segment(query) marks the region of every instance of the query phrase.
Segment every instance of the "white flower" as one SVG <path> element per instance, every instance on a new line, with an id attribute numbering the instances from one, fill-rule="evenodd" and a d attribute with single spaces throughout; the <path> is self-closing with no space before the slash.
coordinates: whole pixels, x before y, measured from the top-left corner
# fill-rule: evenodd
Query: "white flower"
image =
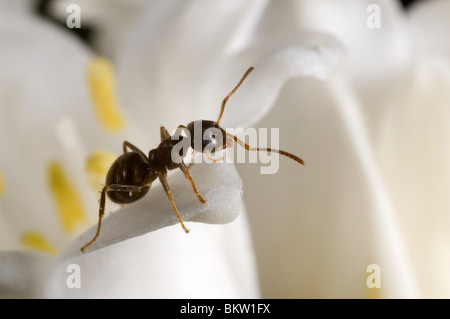
<path id="1" fill-rule="evenodd" d="M 89 178 L 99 168 L 86 162 L 90 152 L 101 158 L 105 151 L 95 151 L 100 147 L 121 152 L 121 141 L 137 135 L 130 115 L 127 129 L 113 136 L 109 131 L 121 127 L 120 115 L 111 97 L 108 66 L 75 40 L 20 8 L 3 13 L 15 19 L 2 18 L 0 93 L 1 147 L 6 150 L 1 159 L 1 215 L 2 237 L 0 257 L 0 296 L 5 297 L 49 297 L 53 298 L 76 297 L 157 297 L 161 298 L 204 297 L 258 297 L 258 291 L 251 247 L 248 236 L 244 210 L 241 206 L 241 181 L 233 165 L 195 165 L 191 170 L 199 190 L 208 201 L 205 206 L 199 203 L 186 179 L 180 173 L 171 175 L 169 183 L 182 216 L 185 220 L 213 223 L 229 223 L 241 213 L 239 220 L 220 229 L 195 223 L 189 236 L 176 227 L 158 232 L 156 237 L 149 235 L 115 245 L 111 245 L 176 223 L 175 215 L 160 186 L 154 184 L 149 195 L 135 205 L 127 206 L 105 219 L 100 238 L 83 255 L 79 249 L 93 237 L 98 215 L 97 191 L 92 187 Z M 71 269 L 78 269 L 80 288 L 70 286 Z M 95 224 L 82 237 L 77 235 L 90 224 Z M 45 253 L 26 251 L 22 248 L 31 248 Z M 86 77 L 88 66 L 92 74 Z M 93 91 L 93 101 L 90 96 L 89 88 Z M 159 128 L 155 127 L 155 135 L 159 134 Z"/>
<path id="2" fill-rule="evenodd" d="M 265 184 L 255 182 L 248 188 L 249 181 L 261 178 L 253 171 L 239 170 L 244 182 L 246 201 L 253 232 L 263 295 L 269 297 L 395 297 L 448 297 L 449 238 L 447 234 L 449 205 L 448 194 L 448 84 L 448 51 L 441 50 L 445 40 L 431 36 L 448 28 L 446 19 L 435 20 L 435 14 L 446 16 L 448 3 L 428 1 L 407 14 L 391 1 L 378 1 L 381 8 L 381 29 L 368 29 L 365 24 L 369 14 L 365 10 L 371 1 L 293 1 L 288 5 L 274 4 L 269 12 L 282 11 L 279 16 L 295 16 L 300 30 L 320 30 L 335 36 L 342 42 L 347 52 L 345 73 L 324 84 L 303 79 L 287 84 L 270 113 L 257 125 L 282 127 L 280 146 L 302 155 L 308 166 L 297 175 L 293 168 L 281 167 L 278 173 Z M 366 281 L 370 274 L 365 271 L 370 264 L 378 264 L 381 270 L 381 289 L 367 288 Z M 278 199 L 267 203 L 256 200 L 269 197 Z M 428 46 L 423 46 L 431 39 L 436 39 Z M 274 190 L 267 185 L 278 185 Z M 271 219 L 275 211 L 278 218 Z"/>
<path id="3" fill-rule="evenodd" d="M 438 33 L 448 29 L 448 4 L 444 1 L 429 1 L 405 13 L 393 1 L 379 0 L 381 22 L 380 29 L 367 27 L 369 1 L 354 0 L 330 1 L 324 0 L 256 1 L 133 2 L 120 22 L 105 18 L 112 9 L 102 11 L 102 2 L 80 2 L 81 10 L 96 18 L 104 37 L 97 47 L 112 57 L 117 68 L 117 91 L 121 107 L 128 122 L 126 130 L 112 137 L 104 133 L 89 108 L 90 101 L 81 88 L 31 96 L 35 104 L 41 104 L 42 122 L 28 121 L 26 126 L 47 127 L 47 133 L 33 135 L 50 142 L 47 152 L 58 154 L 66 152 L 65 159 L 73 169 L 72 176 L 83 174 L 79 164 L 88 154 L 74 160 L 68 139 L 55 137 L 51 129 L 56 126 L 64 132 L 76 131 L 84 148 L 94 151 L 99 145 L 120 154 L 121 140 L 128 139 L 145 151 L 159 143 L 158 126 L 163 125 L 170 130 L 196 119 L 215 119 L 222 99 L 250 65 L 257 67 L 228 103 L 221 123 L 225 127 L 248 126 L 280 128 L 280 148 L 305 158 L 306 168 L 281 157 L 277 175 L 259 175 L 259 165 L 238 165 L 256 256 L 262 297 L 385 297 L 448 297 L 449 269 L 448 202 L 449 178 L 447 166 L 449 154 L 448 116 L 449 86 L 448 44 Z M 5 253 L 0 254 L 0 280 L 11 285 L 15 273 L 30 274 L 27 281 L 17 285 L 19 293 L 44 288 L 48 296 L 229 297 L 254 297 L 258 295 L 248 231 L 243 214 L 235 221 L 219 228 L 195 223 L 188 237 L 177 227 L 166 228 L 108 246 L 121 238 L 113 233 L 122 231 L 130 237 L 151 230 L 135 228 L 139 218 L 125 218 L 127 212 L 138 216 L 140 207 L 169 205 L 161 192 L 153 188 L 147 198 L 112 215 L 102 232 L 96 251 L 69 260 L 81 266 L 85 280 L 81 290 L 68 290 L 65 284 L 68 256 L 73 256 L 79 241 L 75 240 L 60 257 L 47 280 L 41 278 L 53 261 L 33 254 Z M 16 142 L 2 138 L 0 146 L 10 150 L 0 164 L 6 191 L 0 201 L 7 202 L 9 180 L 15 180 L 23 188 L 9 204 L 0 206 L 2 216 L 14 211 L 28 212 L 39 203 L 39 210 L 51 214 L 53 209 L 45 191 L 30 181 L 39 169 L 34 165 L 46 158 L 40 143 L 23 143 L 33 160 L 25 159 Z M 25 218 L 7 220 L 9 247 L 15 248 L 11 239 L 29 225 L 54 229 L 51 224 L 39 222 L 43 218 L 24 213 Z M 77 48 L 72 59 L 74 75 L 69 82 L 83 85 L 81 66 L 93 57 L 89 51 Z M 188 211 L 201 206 L 182 177 L 173 175 L 176 194 L 193 195 L 184 207 Z M 69 121 L 59 122 L 62 115 L 48 106 L 60 104 L 70 91 L 78 97 L 68 99 L 80 107 L 67 107 Z M 208 168 L 198 172 L 196 183 L 208 189 L 222 168 Z M 380 265 L 382 288 L 370 288 L 366 283 L 370 264 Z M 49 231 L 66 248 L 69 237 Z M 18 178 L 12 164 L 16 162 L 27 173 Z M 58 76 L 38 69 L 33 75 L 47 74 L 50 82 Z M 223 204 L 228 193 L 220 190 L 215 198 Z M 5 126 L 21 127 L 9 114 Z M 94 225 L 97 206 L 93 204 L 90 222 Z M 174 218 L 169 206 L 158 211 Z M 240 179 L 236 176 L 231 185 L 239 191 Z M 1 96 L 17 97 L 9 87 Z M 144 274 L 152 287 L 140 284 Z M 29 269 L 24 261 L 32 261 L 38 267 Z M 44 68 L 50 72 L 61 72 L 61 68 Z M 24 192 L 30 196 L 29 202 L 22 199 Z M 31 31 L 20 23 L 24 34 Z M 22 106 L 22 101 L 7 100 Z M 240 228 L 237 236 L 232 227 Z M 28 136 L 17 133 L 17 139 Z M 114 37 L 116 27 L 120 37 Z"/>

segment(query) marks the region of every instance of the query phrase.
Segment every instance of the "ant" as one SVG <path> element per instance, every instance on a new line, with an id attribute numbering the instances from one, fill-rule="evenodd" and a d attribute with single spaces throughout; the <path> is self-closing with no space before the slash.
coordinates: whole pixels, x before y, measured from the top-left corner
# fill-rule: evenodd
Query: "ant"
<path id="1" fill-rule="evenodd" d="M 178 152 L 173 152 L 174 148 L 184 136 L 171 136 L 163 125 L 160 129 L 161 142 L 157 148 L 150 150 L 148 156 L 128 141 L 123 141 L 123 154 L 119 156 L 111 166 L 107 174 L 105 184 L 101 192 L 99 208 L 99 217 L 97 231 L 93 238 L 81 248 L 82 252 L 96 240 L 100 233 L 102 219 L 104 215 L 106 194 L 112 202 L 120 204 L 129 204 L 142 198 L 150 189 L 151 183 L 158 178 L 161 183 L 177 217 L 184 231 L 188 233 L 189 231 L 184 224 L 174 202 L 173 196 L 167 182 L 167 171 L 179 168 L 191 184 L 194 192 L 200 202 L 205 204 L 206 202 L 199 193 L 187 166 L 183 161 L 184 153 L 182 149 Z M 248 151 L 257 151 L 276 152 L 294 160 L 305 166 L 303 159 L 284 151 L 270 148 L 253 148 L 246 144 L 235 136 L 225 132 L 219 125 L 227 101 L 236 91 L 248 75 L 253 71 L 255 67 L 250 67 L 245 73 L 235 87 L 223 100 L 217 121 L 199 120 L 191 122 L 186 126 L 181 125 L 177 128 L 183 130 L 190 135 L 189 143 L 193 150 L 208 155 L 208 151 L 212 153 L 211 146 L 215 146 L 214 150 L 220 150 L 232 145 L 232 139 Z M 201 136 L 200 143 L 193 143 Z"/>

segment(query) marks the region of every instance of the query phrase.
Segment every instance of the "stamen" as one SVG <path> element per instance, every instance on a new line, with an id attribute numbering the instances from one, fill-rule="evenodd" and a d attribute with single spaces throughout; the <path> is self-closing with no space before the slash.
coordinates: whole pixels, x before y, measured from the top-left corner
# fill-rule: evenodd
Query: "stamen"
<path id="1" fill-rule="evenodd" d="M 87 73 L 88 86 L 89 86 L 91 95 L 94 103 L 93 104 L 98 118 L 103 127 L 108 131 L 112 132 L 116 132 L 120 130 L 124 127 L 124 123 L 122 115 L 120 114 L 115 93 L 114 74 L 113 68 L 110 62 L 106 58 L 96 57 L 89 63 Z"/>
<path id="2" fill-rule="evenodd" d="M 1 171 L 0 172 L 0 197 L 5 191 L 4 181 L 3 179 Z"/>
<path id="3" fill-rule="evenodd" d="M 86 161 L 86 171 L 90 182 L 93 188 L 97 191 L 101 191 L 105 178 L 110 167 L 114 161 L 116 157 L 114 154 L 105 150 L 98 149 L 89 156 Z"/>
<path id="4" fill-rule="evenodd" d="M 31 231 L 23 234 L 20 239 L 21 244 L 33 250 L 48 253 L 52 255 L 57 255 L 58 253 L 57 249 L 43 236 L 40 234 L 36 232 L 31 232 Z"/>
<path id="5" fill-rule="evenodd" d="M 63 170 L 61 164 L 55 161 L 50 163 L 48 166 L 47 172 L 49 188 L 57 206 L 57 210 L 60 216 L 63 228 L 68 232 L 73 231 L 77 225 L 85 221 L 86 221 L 86 215 L 81 203 L 80 197 Z"/>
<path id="6" fill-rule="evenodd" d="M 367 298 L 370 299 L 381 299 L 382 297 L 380 292 L 380 288 L 366 288 L 367 294 Z"/>

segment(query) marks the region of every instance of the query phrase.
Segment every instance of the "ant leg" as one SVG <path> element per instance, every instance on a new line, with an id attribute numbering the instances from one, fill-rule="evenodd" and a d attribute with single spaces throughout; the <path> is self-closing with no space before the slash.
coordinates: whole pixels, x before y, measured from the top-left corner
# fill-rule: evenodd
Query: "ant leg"
<path id="1" fill-rule="evenodd" d="M 89 246 L 96 240 L 100 233 L 102 219 L 104 215 L 105 203 L 105 199 L 106 191 L 108 191 L 109 187 L 108 185 L 105 185 L 102 190 L 101 193 L 99 211 L 99 218 L 98 222 L 97 231 L 94 237 L 86 244 L 81 248 L 81 250 L 84 254 L 85 247 L 86 248 Z"/>
<path id="2" fill-rule="evenodd" d="M 206 202 L 199 193 L 196 188 L 196 186 L 192 177 L 187 167 L 183 161 L 181 161 L 179 165 L 179 167 L 183 172 L 185 175 L 186 179 L 188 179 L 192 186 L 194 192 L 201 203 L 205 204 Z"/>
<path id="3" fill-rule="evenodd" d="M 173 200 L 173 196 L 171 192 L 168 184 L 166 180 L 166 175 L 161 172 L 158 172 L 159 179 L 173 208 L 180 223 L 180 224 L 187 234 L 189 231 L 185 226 L 177 209 L 175 204 Z"/>
<path id="4" fill-rule="evenodd" d="M 220 162 L 224 160 L 224 157 L 223 156 L 217 159 L 212 158 L 210 154 L 209 156 L 209 153 L 206 152 L 202 154 L 205 154 L 208 158 L 208 159 L 215 163 L 216 163 Z"/>
<path id="5" fill-rule="evenodd" d="M 225 157 L 223 156 L 217 159 L 215 159 L 207 152 L 202 153 L 205 154 L 207 158 L 213 162 L 213 163 L 217 163 L 221 162 L 224 163 L 225 161 Z M 227 135 L 225 147 L 224 145 L 223 149 L 224 150 L 233 146 L 233 139 L 228 135 Z"/>
<path id="6" fill-rule="evenodd" d="M 111 185 L 105 185 L 102 190 L 101 193 L 99 209 L 99 216 L 97 230 L 95 236 L 86 244 L 81 248 L 81 250 L 84 254 L 84 250 L 94 242 L 98 237 L 100 233 L 102 219 L 104 215 L 105 206 L 106 198 L 106 192 L 109 191 L 118 191 L 131 192 L 147 186 L 123 185 L 117 184 L 113 184 Z"/>
<path id="7" fill-rule="evenodd" d="M 186 166 L 187 168 L 188 169 L 189 169 L 196 163 L 193 161 Z M 191 159 L 193 160 L 196 153 L 194 150 L 193 150 L 191 154 Z"/>
<path id="8" fill-rule="evenodd" d="M 128 141 L 124 141 L 123 144 L 123 152 L 124 154 L 127 153 L 127 148 L 128 148 L 133 151 L 140 154 L 141 155 L 148 161 L 147 155 L 143 153 L 140 149 L 129 142 Z"/>
<path id="9" fill-rule="evenodd" d="M 188 134 L 190 134 L 186 126 L 182 125 L 180 125 L 176 128 L 179 129 L 181 129 L 188 132 Z M 187 165 L 187 169 L 191 168 L 194 164 L 194 162 L 192 162 Z M 194 156 L 195 156 L 196 152 L 195 150 L 192 150 L 191 157 L 192 160 Z"/>

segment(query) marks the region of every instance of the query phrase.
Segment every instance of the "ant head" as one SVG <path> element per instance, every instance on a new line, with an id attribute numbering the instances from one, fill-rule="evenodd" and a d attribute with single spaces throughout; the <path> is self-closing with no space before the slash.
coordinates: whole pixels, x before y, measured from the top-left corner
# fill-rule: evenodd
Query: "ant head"
<path id="1" fill-rule="evenodd" d="M 191 122 L 187 125 L 187 130 L 190 132 L 191 146 L 195 151 L 205 153 L 203 152 L 208 152 L 212 154 L 218 151 L 220 151 L 227 147 L 227 136 L 225 130 L 220 127 L 218 123 L 213 121 L 207 120 L 199 120 Z"/>

